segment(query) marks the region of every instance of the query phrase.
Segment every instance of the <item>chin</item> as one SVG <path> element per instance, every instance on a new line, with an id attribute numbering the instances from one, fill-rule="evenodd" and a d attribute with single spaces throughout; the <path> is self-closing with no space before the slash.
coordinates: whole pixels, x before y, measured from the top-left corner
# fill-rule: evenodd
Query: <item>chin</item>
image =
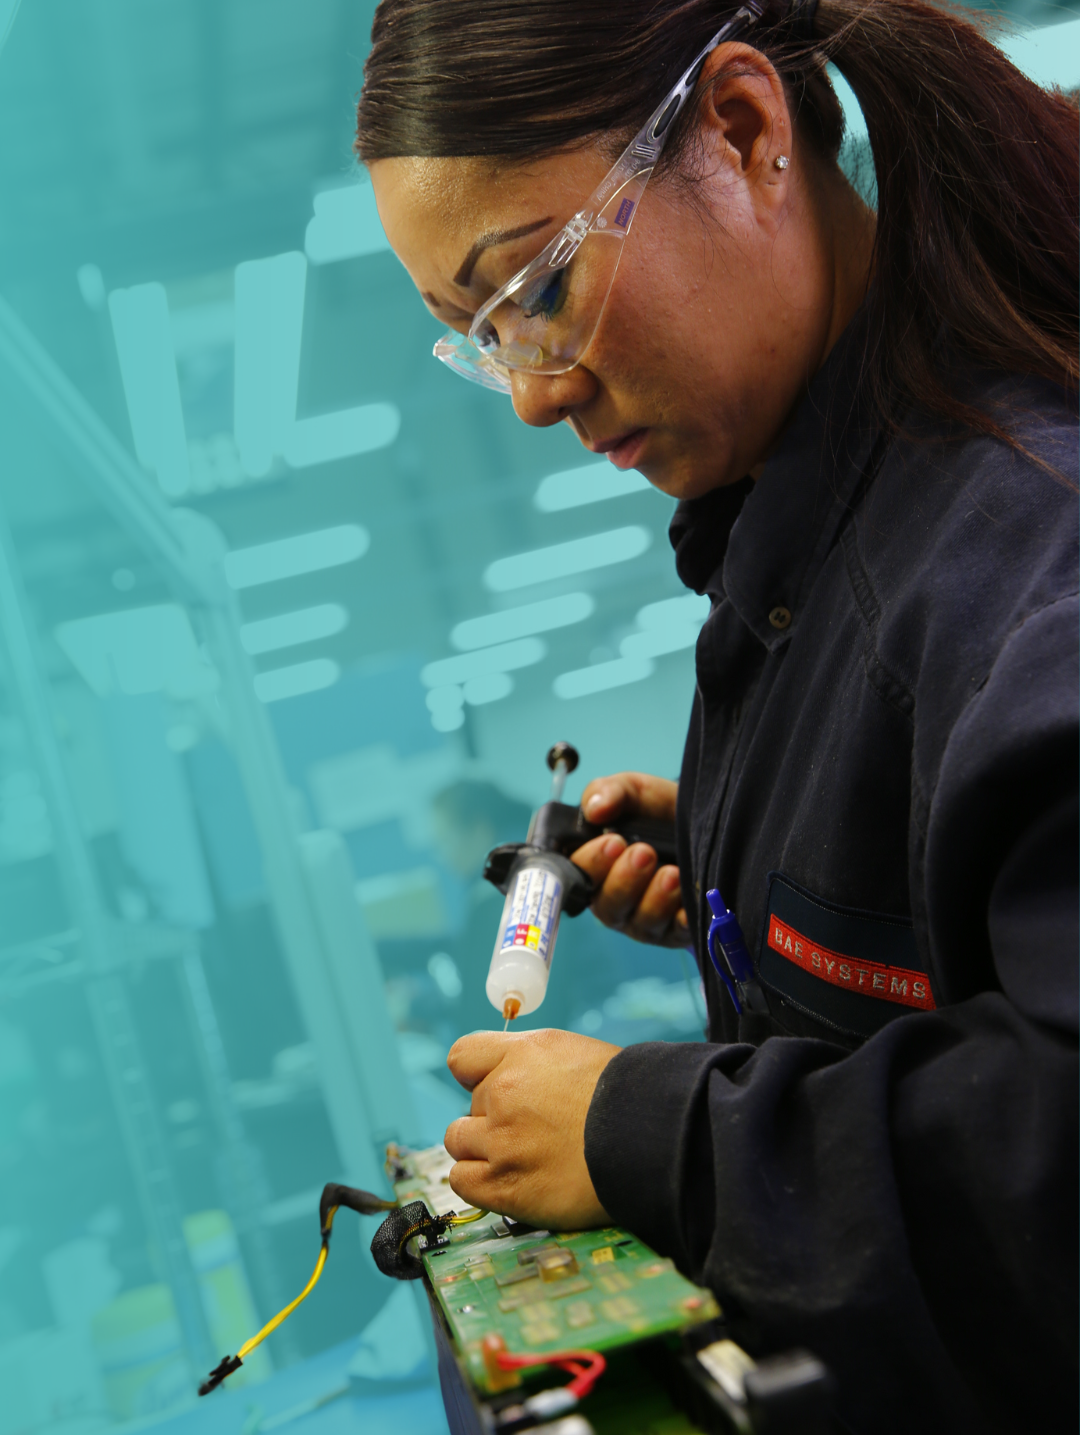
<path id="1" fill-rule="evenodd" d="M 697 498 L 716 488 L 733 481 L 723 474 L 717 472 L 716 467 L 685 457 L 640 466 L 640 470 L 653 486 L 678 501 Z"/>

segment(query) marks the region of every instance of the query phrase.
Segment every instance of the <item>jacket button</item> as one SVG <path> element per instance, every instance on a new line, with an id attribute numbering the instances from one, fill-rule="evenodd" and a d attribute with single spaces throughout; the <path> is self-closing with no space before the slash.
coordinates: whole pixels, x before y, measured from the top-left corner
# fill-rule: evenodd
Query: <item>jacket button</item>
<path id="1" fill-rule="evenodd" d="M 792 614 L 788 608 L 782 606 L 778 606 L 770 611 L 768 618 L 771 625 L 778 630 L 784 630 L 789 626 L 792 620 Z"/>

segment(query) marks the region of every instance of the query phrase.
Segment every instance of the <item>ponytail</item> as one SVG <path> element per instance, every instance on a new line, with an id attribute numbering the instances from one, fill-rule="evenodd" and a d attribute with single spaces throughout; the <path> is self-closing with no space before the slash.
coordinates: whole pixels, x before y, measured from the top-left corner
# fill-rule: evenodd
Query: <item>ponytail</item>
<path id="1" fill-rule="evenodd" d="M 941 333 L 946 331 L 951 345 L 988 369 L 1038 376 L 1076 394 L 1078 371 L 1078 256 L 1080 252 L 1080 155 L 1076 99 L 1041 89 L 1021 73 L 969 21 L 918 0 L 819 0 L 813 41 L 849 82 L 866 120 L 877 183 L 878 205 L 873 286 L 868 296 L 869 332 L 875 337 L 868 374 L 881 408 L 893 413 L 898 397 L 1009 441 L 997 419 L 958 399 L 934 359 Z"/>

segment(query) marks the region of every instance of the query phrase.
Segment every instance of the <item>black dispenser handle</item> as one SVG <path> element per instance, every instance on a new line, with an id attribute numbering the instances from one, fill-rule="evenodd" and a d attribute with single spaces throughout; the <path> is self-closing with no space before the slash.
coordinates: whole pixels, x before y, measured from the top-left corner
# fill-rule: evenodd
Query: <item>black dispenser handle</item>
<path id="1" fill-rule="evenodd" d="M 642 842 L 654 848 L 659 865 L 678 864 L 675 824 L 661 819 L 631 815 L 612 823 L 600 825 L 589 822 L 578 807 L 554 799 L 540 807 L 533 817 L 525 842 L 504 844 L 488 853 L 483 876 L 501 891 L 506 892 L 515 860 L 530 849 L 557 853 L 568 859 L 584 844 L 606 833 L 617 833 L 630 844 Z M 576 768 L 579 760 L 577 751 L 567 742 L 554 744 L 547 756 L 548 765 L 556 775 L 556 789 L 560 795 L 565 776 Z M 593 895 L 593 885 L 582 869 L 576 869 L 581 879 L 574 883 L 575 891 L 567 893 L 564 911 L 572 917 L 585 908 Z"/>

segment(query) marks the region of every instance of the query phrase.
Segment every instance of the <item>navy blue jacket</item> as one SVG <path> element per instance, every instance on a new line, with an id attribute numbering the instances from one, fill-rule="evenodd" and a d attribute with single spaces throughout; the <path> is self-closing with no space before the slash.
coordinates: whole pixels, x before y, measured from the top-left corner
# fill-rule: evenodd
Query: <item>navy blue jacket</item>
<path id="1" fill-rule="evenodd" d="M 892 435 L 873 422 L 858 388 L 859 324 L 833 350 L 760 478 L 679 505 L 671 529 L 680 577 L 714 602 L 697 647 L 697 689 L 680 783 L 678 816 L 683 886 L 697 951 L 704 951 L 705 890 L 716 885 L 742 922 L 771 1014 L 740 1017 L 705 957 L 710 1043 L 628 1047 L 604 1071 L 588 1116 L 585 1156 L 606 1210 L 710 1288 L 763 1347 L 809 1346 L 837 1375 L 839 1417 L 855 1432 L 1077 1428 L 1077 495 L 1036 460 L 1077 478 L 1077 414 L 1055 389 L 1006 377 L 966 375 L 957 386 L 1010 422 L 1025 453 L 908 413 Z"/>

